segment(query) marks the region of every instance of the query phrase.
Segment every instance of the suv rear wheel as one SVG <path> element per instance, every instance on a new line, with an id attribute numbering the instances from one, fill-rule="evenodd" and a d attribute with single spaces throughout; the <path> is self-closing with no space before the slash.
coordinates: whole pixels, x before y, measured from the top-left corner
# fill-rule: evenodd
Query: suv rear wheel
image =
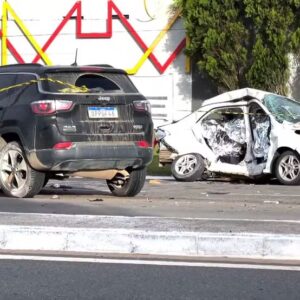
<path id="1" fill-rule="evenodd" d="M 34 170 L 30 167 L 25 158 L 25 156 L 20 145 L 16 142 L 10 142 L 3 147 L 0 152 L 0 184 L 1 188 L 6 195 L 13 197 L 21 198 L 28 197 L 32 197 L 40 192 L 43 186 L 45 179 L 45 174 Z"/>
<path id="2" fill-rule="evenodd" d="M 144 185 L 146 177 L 146 168 L 145 168 L 133 170 L 129 173 L 129 177 L 127 177 L 122 174 L 118 174 L 111 180 L 107 180 L 107 184 L 109 188 L 113 195 L 121 197 L 132 197 L 136 195 L 140 192 Z"/>

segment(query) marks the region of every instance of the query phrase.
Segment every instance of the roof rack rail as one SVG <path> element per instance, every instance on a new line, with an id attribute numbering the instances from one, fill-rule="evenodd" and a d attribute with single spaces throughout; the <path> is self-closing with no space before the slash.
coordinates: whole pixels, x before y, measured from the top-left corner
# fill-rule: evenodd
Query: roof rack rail
<path id="1" fill-rule="evenodd" d="M 43 66 L 42 64 L 36 63 L 22 63 L 18 64 L 9 64 L 0 66 L 1 67 L 7 67 L 11 68 L 16 67 L 21 67 L 25 66 L 23 67 L 38 66 Z"/>
<path id="2" fill-rule="evenodd" d="M 113 68 L 113 66 L 108 64 L 92 64 L 87 66 L 101 67 L 106 67 Z"/>

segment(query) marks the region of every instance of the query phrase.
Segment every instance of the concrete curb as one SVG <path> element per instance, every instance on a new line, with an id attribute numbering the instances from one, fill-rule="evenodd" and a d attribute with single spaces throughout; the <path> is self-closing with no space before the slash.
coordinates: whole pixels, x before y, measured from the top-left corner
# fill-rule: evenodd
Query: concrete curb
<path id="1" fill-rule="evenodd" d="M 24 215 L 20 213 L 19 224 L 0 224 L 0 250 L 9 250 L 57 251 L 76 252 L 113 253 L 190 256 L 229 257 L 271 259 L 283 259 L 300 260 L 300 244 L 299 223 L 288 222 L 290 232 L 261 232 L 257 230 L 253 231 L 253 225 L 257 226 L 260 221 L 246 221 L 250 230 L 238 231 L 239 224 L 232 225 L 235 221 L 208 220 L 196 219 L 171 219 L 116 217 L 82 216 L 38 215 L 37 221 L 44 217 L 45 222 L 39 221 L 39 225 L 32 219 L 35 214 Z M 223 232 L 218 230 L 224 221 Z M 228 226 L 236 229 L 227 231 Z M 218 223 L 215 227 L 211 225 L 212 222 Z M 28 223 L 21 218 L 29 218 Z M 203 227 L 203 231 L 198 229 L 198 225 Z M 60 222 L 53 224 L 59 218 Z M 261 222 L 267 228 L 266 222 Z M 274 223 L 269 225 L 274 228 Z M 239 223 L 244 222 L 239 219 Z M 282 229 L 282 221 L 280 225 Z"/>

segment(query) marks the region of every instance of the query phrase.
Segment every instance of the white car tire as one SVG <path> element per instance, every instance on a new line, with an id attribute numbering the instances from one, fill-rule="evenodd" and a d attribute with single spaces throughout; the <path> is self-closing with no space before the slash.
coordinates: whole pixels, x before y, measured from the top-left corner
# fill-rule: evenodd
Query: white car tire
<path id="1" fill-rule="evenodd" d="M 205 166 L 203 158 L 198 154 L 196 153 L 188 153 L 190 154 L 186 154 L 176 157 L 172 164 L 171 169 L 172 174 L 176 180 L 181 181 L 191 182 L 199 180 L 201 180 L 205 169 Z"/>
<path id="2" fill-rule="evenodd" d="M 280 155 L 276 161 L 275 166 L 275 175 L 279 182 L 285 185 L 296 185 L 300 184 L 300 156 L 296 153 L 292 151 L 285 151 Z"/>

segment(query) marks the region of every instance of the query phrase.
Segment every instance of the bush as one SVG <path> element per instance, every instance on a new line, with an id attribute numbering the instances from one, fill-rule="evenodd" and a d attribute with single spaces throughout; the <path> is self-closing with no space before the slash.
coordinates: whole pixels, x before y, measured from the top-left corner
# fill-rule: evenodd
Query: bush
<path id="1" fill-rule="evenodd" d="M 289 77 L 289 54 L 298 54 L 300 46 L 300 0 L 222 0 L 174 0 L 176 7 L 181 9 L 185 28 L 190 41 L 186 49 L 186 54 L 196 59 L 198 67 L 210 76 L 217 85 L 220 91 L 223 91 L 246 87 L 251 87 L 286 94 L 286 88 Z"/>

